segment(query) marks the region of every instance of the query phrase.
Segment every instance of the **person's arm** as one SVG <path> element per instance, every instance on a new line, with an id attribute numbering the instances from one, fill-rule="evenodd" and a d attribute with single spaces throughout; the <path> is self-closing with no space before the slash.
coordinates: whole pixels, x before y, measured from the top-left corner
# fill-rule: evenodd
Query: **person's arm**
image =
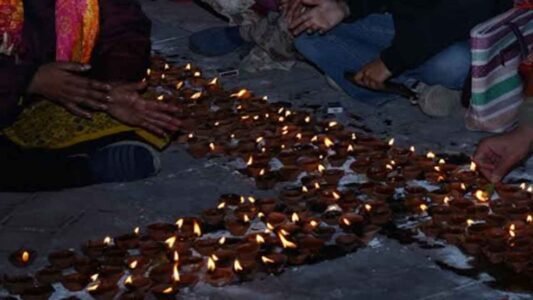
<path id="1" fill-rule="evenodd" d="M 381 59 L 394 76 L 406 70 L 416 67 L 455 42 L 468 39 L 470 30 L 478 24 L 491 18 L 512 6 L 512 0 L 442 0 L 436 1 L 414 0 L 401 0 L 395 2 L 392 8 L 396 30 L 396 34 L 391 46 L 381 53 Z"/>
<path id="2" fill-rule="evenodd" d="M 1 55 L 0 58 L 0 128 L 7 126 L 12 123 L 22 109 L 23 99 L 27 89 L 37 68 L 38 67 L 28 62 L 21 62 L 17 63 L 14 57 Z"/>
<path id="3" fill-rule="evenodd" d="M 149 64 L 151 44 L 150 38 L 151 26 L 150 20 L 146 17 L 137 1 L 131 0 L 100 0 L 101 27 L 99 39 L 93 53 L 93 58 L 91 62 L 92 68 L 92 76 L 100 80 L 108 82 L 134 82 L 142 79 Z"/>

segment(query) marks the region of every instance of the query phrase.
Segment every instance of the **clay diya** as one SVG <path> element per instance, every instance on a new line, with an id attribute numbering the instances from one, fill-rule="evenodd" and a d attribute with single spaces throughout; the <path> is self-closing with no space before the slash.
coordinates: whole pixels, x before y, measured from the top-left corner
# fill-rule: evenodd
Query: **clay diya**
<path id="1" fill-rule="evenodd" d="M 275 209 L 277 205 L 278 204 L 276 199 L 274 198 L 261 198 L 257 203 L 257 205 L 259 209 L 259 211 L 263 212 L 264 214 L 268 214 L 275 210 Z"/>
<path id="2" fill-rule="evenodd" d="M 71 273 L 73 274 L 65 275 L 63 276 L 60 281 L 63 286 L 68 290 L 72 292 L 77 292 L 82 290 L 86 287 L 89 282 L 89 278 L 86 275 L 78 273 Z"/>
<path id="3" fill-rule="evenodd" d="M 352 252 L 359 247 L 361 247 L 363 244 L 359 237 L 357 235 L 353 234 L 341 234 L 335 239 L 336 245 L 340 247 L 343 251 L 348 252 Z"/>
<path id="4" fill-rule="evenodd" d="M 62 277 L 62 271 L 59 269 L 54 268 L 56 267 L 46 267 L 36 272 L 35 277 L 39 283 L 43 285 L 47 285 L 58 282 Z"/>
<path id="5" fill-rule="evenodd" d="M 169 238 L 174 235 L 178 227 L 174 224 L 166 223 L 153 223 L 155 224 L 151 224 L 147 227 L 150 238 L 156 241 L 163 241 Z"/>
<path id="6" fill-rule="evenodd" d="M 19 268 L 23 268 L 29 266 L 35 260 L 36 256 L 37 256 L 36 251 L 29 249 L 20 249 L 10 254 L 9 259 L 10 260 L 11 264 Z"/>
<path id="7" fill-rule="evenodd" d="M 17 295 L 21 294 L 25 290 L 34 286 L 34 280 L 32 277 L 24 275 L 20 276 L 6 276 L 8 275 L 4 276 L 3 284 L 5 288 L 9 291 L 9 293 L 13 295 Z"/>
<path id="8" fill-rule="evenodd" d="M 202 212 L 202 219 L 206 224 L 211 226 L 216 227 L 222 224 L 226 213 L 224 209 L 215 208 L 217 209 L 211 208 L 213 209 L 207 209 Z"/>
<path id="9" fill-rule="evenodd" d="M 256 260 L 236 259 L 233 266 L 233 270 L 241 282 L 242 281 L 248 281 L 252 279 L 253 279 L 253 275 L 257 269 L 257 265 L 255 261 Z"/>
<path id="10" fill-rule="evenodd" d="M 139 239 L 137 234 L 133 233 L 129 234 L 127 234 L 119 236 L 114 238 L 114 241 L 117 246 L 118 247 L 122 249 L 134 249 L 138 247 L 139 245 Z"/>
<path id="11" fill-rule="evenodd" d="M 176 299 L 176 295 L 177 295 L 179 291 L 177 288 L 170 284 L 160 284 L 153 286 L 150 290 L 150 291 L 155 298 L 161 300 L 169 300 Z"/>
<path id="12" fill-rule="evenodd" d="M 281 253 L 270 253 L 272 254 L 268 254 L 261 257 L 261 261 L 266 272 L 272 274 L 277 274 L 282 273 L 287 262 L 287 256 Z"/>
<path id="13" fill-rule="evenodd" d="M 131 274 L 136 275 L 144 274 L 148 269 L 150 266 L 150 259 L 144 256 L 131 256 L 126 260 L 126 264 Z"/>
<path id="14" fill-rule="evenodd" d="M 104 280 L 100 280 L 99 282 L 93 283 L 87 287 L 87 290 L 91 296 L 95 299 L 100 300 L 109 300 L 114 299 L 114 298 L 118 292 L 118 287 L 115 282 L 108 281 Z"/>
<path id="15" fill-rule="evenodd" d="M 225 221 L 225 227 L 232 235 L 239 236 L 243 236 L 248 230 L 251 224 L 250 221 L 251 220 L 232 218 L 231 218 Z"/>
<path id="16" fill-rule="evenodd" d="M 364 217 L 358 214 L 354 213 L 346 213 L 342 215 L 341 215 L 338 221 L 339 226 L 346 232 L 359 232 L 362 230 L 362 226 L 364 222 Z"/>
<path id="17" fill-rule="evenodd" d="M 148 290 L 152 283 L 151 280 L 141 275 L 136 275 L 132 276 L 128 276 L 124 281 L 124 285 L 128 291 L 132 291 L 141 293 L 145 293 Z"/>
<path id="18" fill-rule="evenodd" d="M 210 238 L 206 238 L 208 239 L 201 239 L 194 242 L 193 246 L 195 250 L 199 253 L 204 256 L 209 256 L 211 255 L 218 249 L 219 245 L 219 241 L 216 239 Z"/>
<path id="19" fill-rule="evenodd" d="M 210 257 L 208 260 L 208 269 L 206 273 L 205 280 L 208 283 L 216 287 L 224 286 L 230 283 L 235 279 L 235 275 L 232 269 L 234 267 L 232 262 L 231 267 L 217 267 L 215 261 Z"/>
<path id="20" fill-rule="evenodd" d="M 74 251 L 69 249 L 70 250 L 66 250 L 58 251 L 52 253 L 48 256 L 48 260 L 51 264 L 53 266 L 59 269 L 65 269 L 70 267 L 73 266 L 76 260 L 75 252 Z"/>

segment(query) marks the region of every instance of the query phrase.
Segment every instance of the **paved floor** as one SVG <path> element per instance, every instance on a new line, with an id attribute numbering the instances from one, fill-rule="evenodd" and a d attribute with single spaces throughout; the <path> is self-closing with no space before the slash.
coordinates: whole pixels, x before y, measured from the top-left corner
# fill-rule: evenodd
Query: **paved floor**
<path id="1" fill-rule="evenodd" d="M 0 273 L 20 272 L 9 265 L 6 258 L 10 252 L 22 246 L 34 248 L 40 255 L 32 268 L 37 268 L 45 265 L 45 254 L 53 250 L 77 247 L 83 240 L 126 232 L 137 226 L 161 220 L 174 220 L 179 216 L 195 214 L 214 203 L 218 195 L 228 192 L 258 195 L 249 179 L 242 177 L 221 161 L 194 160 L 179 147 L 171 147 L 163 154 L 164 170 L 157 178 L 125 184 L 110 184 L 62 191 L 25 194 L 0 193 Z M 291 270 L 278 277 L 272 277 L 238 286 L 216 289 L 205 286 L 183 297 L 190 299 L 397 299 L 503 299 L 507 296 L 516 299 L 529 298 L 528 295 L 511 294 L 493 289 L 486 284 L 487 276 L 475 278 L 464 277 L 440 269 L 433 261 L 447 255 L 456 258 L 461 256 L 432 250 L 423 250 L 413 246 L 405 246 L 381 236 L 372 246 L 344 258 Z M 425 117 L 405 101 L 399 101 L 377 108 L 363 105 L 328 87 L 319 73 L 306 64 L 299 64 L 292 72 L 272 71 L 259 74 L 245 74 L 224 83 L 230 86 L 245 86 L 260 94 L 268 95 L 272 99 L 287 101 L 292 100 L 296 105 L 321 104 L 331 101 L 341 101 L 345 108 L 365 120 L 346 120 L 365 127 L 376 135 L 395 138 L 402 145 L 416 145 L 418 149 L 431 149 L 438 152 L 463 152 L 471 154 L 474 145 L 482 135 L 465 132 L 460 116 L 437 120 Z M 218 67 L 236 67 L 240 58 L 238 53 L 223 58 L 207 59 L 193 55 L 187 48 L 187 38 L 192 32 L 225 23 L 192 3 L 179 3 L 163 0 L 152 1 L 142 0 L 145 11 L 153 21 L 154 48 L 172 57 L 177 63 L 193 61 L 213 75 Z M 530 160 L 528 168 L 523 168 L 514 176 L 521 178 L 533 173 L 533 164 Z"/>

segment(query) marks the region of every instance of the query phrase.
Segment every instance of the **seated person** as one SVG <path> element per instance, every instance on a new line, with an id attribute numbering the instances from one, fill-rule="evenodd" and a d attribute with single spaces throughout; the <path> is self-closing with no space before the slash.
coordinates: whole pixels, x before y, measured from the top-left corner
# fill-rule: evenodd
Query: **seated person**
<path id="1" fill-rule="evenodd" d="M 468 77 L 471 61 L 468 39 L 470 30 L 476 25 L 512 7 L 512 0 L 350 0 L 346 1 L 330 0 L 285 0 L 289 3 L 286 12 L 293 33 L 299 36 L 295 41 L 295 47 L 308 60 L 314 64 L 347 93 L 355 99 L 378 105 L 397 96 L 375 92 L 386 88 L 385 82 L 390 79 L 407 85 L 420 95 L 419 105 L 426 114 L 433 116 L 447 116 L 460 107 L 460 93 Z M 356 75 L 352 79 L 357 85 L 344 78 L 345 71 L 355 71 Z"/>
<path id="2" fill-rule="evenodd" d="M 170 115 L 177 109 L 167 104 L 145 101 L 138 93 L 145 87 L 141 81 L 149 64 L 150 52 L 150 23 L 135 0 L 0 0 L 0 33 L 3 38 L 0 47 L 0 183 L 0 189 L 39 189 L 58 188 L 104 182 L 136 180 L 156 174 L 159 170 L 159 157 L 153 146 L 160 147 L 164 146 L 166 133 L 177 130 L 178 122 Z"/>

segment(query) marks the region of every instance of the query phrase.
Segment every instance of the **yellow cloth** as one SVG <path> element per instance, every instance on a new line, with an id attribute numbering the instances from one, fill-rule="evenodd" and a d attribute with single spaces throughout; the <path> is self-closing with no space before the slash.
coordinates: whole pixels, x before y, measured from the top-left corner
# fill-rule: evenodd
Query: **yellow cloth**
<path id="1" fill-rule="evenodd" d="M 32 106 L 25 109 L 14 124 L 6 129 L 2 130 L 2 134 L 18 145 L 25 148 L 33 148 L 56 149 L 66 148 L 80 143 L 90 141 L 120 133 L 133 132 L 140 138 L 151 144 L 160 150 L 168 144 L 169 139 L 160 138 L 143 130 L 131 128 L 120 123 L 104 113 L 95 113 L 92 120 L 84 119 L 73 115 L 63 108 L 48 101 L 41 101 Z"/>

